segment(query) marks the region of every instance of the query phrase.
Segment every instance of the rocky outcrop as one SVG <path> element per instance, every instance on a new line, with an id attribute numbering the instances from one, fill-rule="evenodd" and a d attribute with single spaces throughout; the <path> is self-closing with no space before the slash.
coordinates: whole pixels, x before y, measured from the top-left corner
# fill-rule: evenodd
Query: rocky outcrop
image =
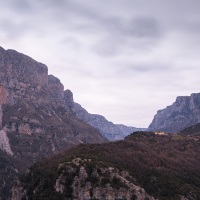
<path id="1" fill-rule="evenodd" d="M 177 97 L 176 101 L 171 105 L 162 110 L 158 111 L 148 129 L 150 130 L 157 131 L 162 131 L 174 133 L 178 132 L 183 129 L 189 126 L 196 124 L 200 121 L 200 93 L 193 93 L 195 94 L 191 94 L 191 96 L 183 96 Z"/>
<path id="2" fill-rule="evenodd" d="M 128 172 L 121 171 L 115 168 L 111 167 L 103 168 L 97 166 L 92 169 L 88 170 L 87 167 L 87 162 L 92 162 L 92 160 L 88 161 L 87 159 L 79 159 L 78 167 L 69 167 L 69 163 L 67 164 L 62 164 L 61 166 L 68 170 L 68 176 L 64 175 L 64 172 L 59 176 L 54 187 L 56 191 L 62 194 L 66 191 L 66 182 L 69 176 L 73 177 L 71 186 L 72 190 L 72 198 L 81 200 L 88 199 L 108 199 L 112 200 L 119 199 L 125 199 L 130 200 L 134 197 L 140 200 L 156 200 L 147 194 L 144 189 L 140 187 L 133 184 L 131 180 L 133 179 Z M 78 169 L 79 173 L 76 177 L 74 173 L 75 173 Z"/>
<path id="3" fill-rule="evenodd" d="M 0 85 L 0 105 L 2 105 L 6 103 L 7 101 L 7 92 L 5 88 L 5 87 Z"/>
<path id="4" fill-rule="evenodd" d="M 0 130 L 0 149 L 4 151 L 8 154 L 11 155 L 13 155 L 13 153 L 11 149 L 9 139 L 6 132 L 4 130 Z"/>
<path id="5" fill-rule="evenodd" d="M 92 167 L 90 166 L 93 161 L 92 159 L 75 158 L 70 162 L 64 163 L 60 163 L 57 169 L 57 176 L 52 184 L 55 192 L 53 193 L 57 192 L 57 198 L 63 198 L 84 200 L 95 199 L 107 199 L 111 200 L 120 199 L 125 199 L 130 200 L 134 199 L 141 200 L 155 200 L 155 198 L 147 194 L 144 189 L 134 184 L 133 185 L 134 179 L 128 172 L 117 169 L 113 167 L 101 167 L 97 165 Z M 34 184 L 34 185 L 31 189 L 26 187 L 28 186 L 23 183 L 16 182 L 16 183 L 12 189 L 12 195 L 11 200 L 19 200 L 23 199 L 26 200 L 31 199 L 36 197 L 40 197 L 41 193 L 39 188 L 43 188 L 43 182 L 39 180 L 38 184 Z M 35 179 L 34 172 L 30 172 L 26 176 L 33 180 Z M 43 192 L 46 193 L 45 189 Z"/>
<path id="6" fill-rule="evenodd" d="M 65 90 L 64 93 L 65 101 L 67 106 L 75 113 L 77 117 L 81 119 L 85 122 L 97 129 L 101 132 L 103 136 L 112 141 L 114 140 L 118 140 L 123 139 L 128 135 L 136 131 L 138 131 L 147 130 L 144 128 L 139 128 L 131 127 L 119 124 L 115 124 L 109 121 L 103 116 L 95 114 L 91 114 L 86 111 L 80 104 L 74 102 L 73 97 L 73 93 L 69 90 Z"/>
<path id="7" fill-rule="evenodd" d="M 26 193 L 27 192 L 23 191 L 23 187 L 22 187 L 20 182 L 18 181 L 16 181 L 14 186 L 12 187 L 11 194 L 12 198 L 11 196 L 11 200 L 22 200 L 24 197 L 24 195 L 26 199 L 27 198 Z"/>

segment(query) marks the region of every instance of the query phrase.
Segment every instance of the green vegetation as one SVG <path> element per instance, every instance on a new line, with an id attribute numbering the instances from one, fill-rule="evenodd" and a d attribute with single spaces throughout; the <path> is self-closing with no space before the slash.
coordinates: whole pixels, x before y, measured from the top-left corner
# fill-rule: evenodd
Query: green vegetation
<path id="1" fill-rule="evenodd" d="M 149 195 L 151 195 L 160 200 L 179 200 L 181 195 L 191 199 L 200 199 L 200 138 L 195 137 L 195 139 L 192 137 L 168 135 L 157 135 L 153 133 L 143 132 L 138 132 L 129 136 L 123 141 L 101 144 L 92 144 L 82 145 L 69 149 L 63 153 L 36 164 L 31 168 L 31 172 L 23 177 L 21 179 L 26 190 L 37 199 L 46 198 L 47 194 L 50 193 L 53 199 L 60 198 L 60 193 L 56 192 L 52 184 L 54 184 L 59 175 L 64 169 L 57 166 L 62 163 L 72 163 L 68 165 L 79 169 L 79 166 L 71 162 L 76 158 L 81 158 L 80 165 L 85 167 L 88 174 L 86 181 L 90 181 L 93 186 L 99 186 L 99 184 L 103 187 L 109 183 L 112 187 L 117 188 L 126 187 L 119 179 L 115 177 L 112 179 L 101 172 L 100 168 L 107 167 L 112 167 L 121 171 L 128 171 L 132 178 L 131 182 L 144 188 Z M 70 187 L 72 180 L 68 173 L 68 189 L 62 194 L 69 198 L 72 192 Z M 40 186 L 35 194 L 37 197 L 33 195 L 33 190 L 37 185 L 40 181 Z M 96 169 L 102 178 L 93 175 L 94 169 Z M 78 173 L 78 169 L 73 175 L 73 177 Z M 87 159 L 87 162 L 84 163 L 83 159 Z M 134 195 L 131 199 L 135 199 Z"/>

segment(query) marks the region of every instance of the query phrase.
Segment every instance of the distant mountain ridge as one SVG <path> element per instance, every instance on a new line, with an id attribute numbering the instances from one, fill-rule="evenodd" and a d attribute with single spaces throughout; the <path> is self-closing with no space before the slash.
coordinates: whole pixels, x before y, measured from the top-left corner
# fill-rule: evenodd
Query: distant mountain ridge
<path id="1" fill-rule="evenodd" d="M 65 100 L 67 107 L 71 107 L 70 108 L 76 115 L 76 116 L 100 131 L 104 137 L 111 141 L 123 139 L 128 135 L 136 131 L 144 131 L 147 129 L 143 128 L 137 128 L 123 125 L 119 124 L 115 124 L 109 121 L 103 116 L 96 114 L 91 114 L 86 111 L 80 104 L 74 102 L 73 97 L 73 93 L 69 90 L 65 90 L 64 94 Z"/>
<path id="2" fill-rule="evenodd" d="M 148 130 L 155 131 L 163 131 L 167 132 L 176 133 L 189 126 L 194 125 L 200 122 L 200 93 L 194 93 L 190 95 L 192 96 L 181 96 L 177 97 L 176 101 L 171 105 L 162 110 L 159 110 L 155 116 L 151 124 L 149 125 Z"/>

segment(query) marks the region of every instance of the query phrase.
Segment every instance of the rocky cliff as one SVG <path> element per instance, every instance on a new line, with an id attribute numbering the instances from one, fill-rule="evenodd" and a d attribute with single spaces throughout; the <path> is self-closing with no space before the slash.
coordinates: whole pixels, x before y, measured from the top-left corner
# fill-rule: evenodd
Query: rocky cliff
<path id="1" fill-rule="evenodd" d="M 157 131 L 162 131 L 174 133 L 178 132 L 183 129 L 187 127 L 195 124 L 199 122 L 200 122 L 200 93 L 193 93 L 195 94 L 191 94 L 191 96 L 183 96 L 177 97 L 176 101 L 171 105 L 162 110 L 158 111 L 148 129 L 150 130 Z"/>
<path id="2" fill-rule="evenodd" d="M 33 59 L 14 50 L 5 50 L 0 47 L 0 149 L 10 156 L 20 161 L 21 165 L 18 169 L 19 172 L 25 170 L 27 166 L 44 157 L 60 152 L 64 149 L 80 143 L 100 143 L 106 141 L 96 129 L 77 118 L 71 109 L 66 105 L 64 97 L 64 88 L 60 80 L 52 75 L 48 75 L 48 71 L 47 66 L 34 60 Z M 0 186 L 0 194 L 2 188 Z M 4 171 L 1 173 L 8 173 Z"/>
<path id="3" fill-rule="evenodd" d="M 108 138 L 107 139 L 112 141 L 117 140 L 123 139 L 128 135 L 136 131 L 143 131 L 147 129 L 143 128 L 139 128 L 131 127 L 119 124 L 115 124 L 109 121 L 103 116 L 95 114 L 91 114 L 86 111 L 80 104 L 74 102 L 73 97 L 73 93 L 69 90 L 65 90 L 64 93 L 65 100 L 67 107 L 70 107 L 72 111 L 73 110 L 77 117 L 81 119 L 88 124 L 89 124 L 100 131 L 104 137 Z"/>

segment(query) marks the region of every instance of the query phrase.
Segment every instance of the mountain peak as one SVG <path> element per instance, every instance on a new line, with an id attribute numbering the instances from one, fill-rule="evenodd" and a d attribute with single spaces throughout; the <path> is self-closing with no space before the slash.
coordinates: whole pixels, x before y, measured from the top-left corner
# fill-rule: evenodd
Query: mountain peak
<path id="1" fill-rule="evenodd" d="M 66 104 L 69 104 L 70 106 L 74 103 L 73 94 L 71 91 L 71 90 L 68 89 L 64 91 L 64 93 Z"/>
<path id="2" fill-rule="evenodd" d="M 171 105 L 166 107 L 165 109 L 161 110 L 158 111 L 148 129 L 154 131 L 162 131 L 175 133 L 178 132 L 187 127 L 195 124 L 199 122 L 200 122 L 200 93 L 194 93 L 189 96 L 181 96 L 177 97 L 175 102 Z"/>

